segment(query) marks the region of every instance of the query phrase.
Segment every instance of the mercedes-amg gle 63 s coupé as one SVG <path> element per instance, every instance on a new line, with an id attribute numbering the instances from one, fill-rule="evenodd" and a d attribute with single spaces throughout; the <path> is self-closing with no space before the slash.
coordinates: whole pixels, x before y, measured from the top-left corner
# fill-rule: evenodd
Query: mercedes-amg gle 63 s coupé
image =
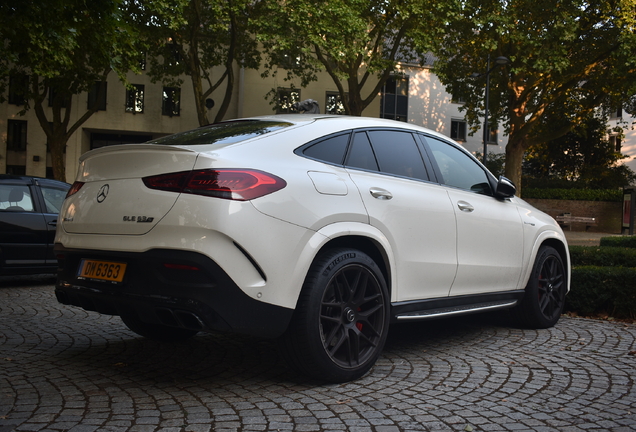
<path id="1" fill-rule="evenodd" d="M 371 369 L 383 349 L 390 323 L 506 309 L 524 325 L 544 329 L 558 322 L 569 287 L 570 263 L 566 240 L 556 221 L 515 196 L 515 186 L 504 177 L 497 179 L 468 152 L 446 137 L 421 127 L 395 121 L 354 117 L 298 114 L 232 120 L 138 144 L 109 146 L 82 155 L 78 173 L 61 211 L 54 245 L 59 265 L 56 297 L 61 303 L 121 317 L 126 326 L 141 336 L 167 341 L 185 340 L 198 332 L 223 331 L 278 339 L 289 363 L 301 372 L 334 382 L 357 379 Z"/>

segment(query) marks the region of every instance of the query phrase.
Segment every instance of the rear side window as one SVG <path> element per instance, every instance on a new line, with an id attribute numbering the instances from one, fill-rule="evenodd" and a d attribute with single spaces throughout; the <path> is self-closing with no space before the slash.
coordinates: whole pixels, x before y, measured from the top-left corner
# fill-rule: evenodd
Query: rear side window
<path id="1" fill-rule="evenodd" d="M 369 134 L 381 172 L 396 175 L 423 180 L 428 180 L 427 172 L 417 144 L 412 134 L 408 132 L 390 131 L 378 130 L 380 131 L 370 131 Z"/>
<path id="2" fill-rule="evenodd" d="M 350 134 L 348 133 L 343 135 L 333 136 L 314 144 L 303 150 L 303 154 L 308 157 L 319 160 L 340 165 L 344 163 L 344 158 L 349 140 Z"/>
<path id="3" fill-rule="evenodd" d="M 174 145 L 188 145 L 225 144 L 225 145 L 243 141 L 262 135 L 273 132 L 292 125 L 293 123 L 272 121 L 245 120 L 210 125 L 193 130 L 171 135 L 147 142 L 151 144 Z"/>
<path id="4" fill-rule="evenodd" d="M 372 147 L 366 132 L 356 132 L 354 137 L 348 157 L 346 165 L 353 168 L 357 168 L 374 171 L 379 171 L 378 165 L 375 158 Z"/>

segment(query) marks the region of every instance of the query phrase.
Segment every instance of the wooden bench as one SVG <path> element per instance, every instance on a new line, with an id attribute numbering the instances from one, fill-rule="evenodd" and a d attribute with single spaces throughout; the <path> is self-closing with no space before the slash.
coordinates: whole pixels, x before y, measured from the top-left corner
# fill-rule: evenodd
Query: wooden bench
<path id="1" fill-rule="evenodd" d="M 585 224 L 585 230 L 587 231 L 590 226 L 596 226 L 597 222 L 595 218 L 591 217 L 586 217 L 574 216 L 566 213 L 555 218 L 558 223 L 562 226 L 569 226 L 569 230 L 572 231 L 572 224 L 577 223 Z"/>

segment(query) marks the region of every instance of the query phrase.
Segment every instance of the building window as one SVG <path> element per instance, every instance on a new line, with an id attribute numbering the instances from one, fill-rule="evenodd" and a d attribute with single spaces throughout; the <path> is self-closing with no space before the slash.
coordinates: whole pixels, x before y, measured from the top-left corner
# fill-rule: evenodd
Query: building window
<path id="1" fill-rule="evenodd" d="M 139 55 L 139 66 L 140 70 L 146 70 L 147 60 L 147 54 L 144 52 Z"/>
<path id="2" fill-rule="evenodd" d="M 16 151 L 25 151 L 27 143 L 27 121 L 21 120 L 8 120 L 7 125 L 8 125 L 7 134 L 7 150 Z"/>
<path id="3" fill-rule="evenodd" d="M 48 100 L 48 104 L 49 108 L 54 106 L 54 101 L 58 94 L 58 92 L 53 89 L 52 86 L 49 90 Z M 67 108 L 68 104 L 67 105 L 67 100 L 65 97 L 61 102 L 61 108 Z"/>
<path id="4" fill-rule="evenodd" d="M 144 109 L 144 97 L 145 85 L 133 84 L 130 88 L 126 89 L 126 104 L 125 111 L 133 113 L 143 113 Z"/>
<path id="5" fill-rule="evenodd" d="M 390 119 L 407 122 L 408 104 L 408 94 L 409 78 L 407 77 L 396 76 L 388 78 L 382 90 L 381 97 L 381 110 L 380 117 Z"/>
<path id="6" fill-rule="evenodd" d="M 300 90 L 295 89 L 283 88 L 277 88 L 276 113 L 279 114 L 294 113 L 298 111 L 294 108 L 294 104 L 300 102 Z"/>
<path id="7" fill-rule="evenodd" d="M 26 75 L 12 75 L 9 79 L 9 88 L 8 103 L 15 105 L 25 105 L 27 101 L 25 95 L 27 94 L 29 82 L 29 77 Z"/>
<path id="8" fill-rule="evenodd" d="M 465 102 L 465 98 L 462 96 L 454 96 L 454 94 L 451 98 L 451 103 L 460 104 L 464 104 Z"/>
<path id="9" fill-rule="evenodd" d="M 301 59 L 300 56 L 294 56 L 287 54 L 281 54 L 278 64 L 278 67 L 289 70 L 296 69 L 300 67 L 300 63 Z"/>
<path id="10" fill-rule="evenodd" d="M 6 168 L 6 174 L 17 175 L 26 175 L 26 166 L 24 165 L 7 165 Z"/>
<path id="11" fill-rule="evenodd" d="M 496 129 L 493 130 L 493 129 L 488 128 L 488 133 L 487 144 L 497 144 L 498 142 L 498 130 Z"/>
<path id="12" fill-rule="evenodd" d="M 88 98 L 87 109 L 92 109 L 97 103 L 97 111 L 105 111 L 107 102 L 107 82 L 95 82 L 92 87 L 88 94 Z"/>
<path id="13" fill-rule="evenodd" d="M 617 153 L 621 153 L 622 149 L 622 141 L 620 137 L 615 135 L 613 135 L 609 137 L 609 141 L 612 146 Z"/>
<path id="14" fill-rule="evenodd" d="M 612 108 L 610 115 L 610 119 L 621 119 L 623 115 L 622 103 L 619 106 L 615 107 Z"/>
<path id="15" fill-rule="evenodd" d="M 326 114 L 341 115 L 345 115 L 345 110 L 343 102 L 339 92 L 326 92 L 326 96 L 325 111 Z"/>
<path id="16" fill-rule="evenodd" d="M 180 116 L 180 88 L 170 87 L 163 87 L 162 106 L 162 114 L 172 117 L 173 116 Z"/>
<path id="17" fill-rule="evenodd" d="M 467 126 L 466 121 L 462 120 L 451 120 L 451 130 L 450 137 L 457 141 L 466 141 L 467 131 Z"/>

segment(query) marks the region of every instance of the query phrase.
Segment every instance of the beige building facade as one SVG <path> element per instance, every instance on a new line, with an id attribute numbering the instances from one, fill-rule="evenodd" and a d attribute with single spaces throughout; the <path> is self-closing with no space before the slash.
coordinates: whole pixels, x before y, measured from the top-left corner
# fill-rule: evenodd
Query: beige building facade
<path id="1" fill-rule="evenodd" d="M 79 156 L 90 150 L 107 145 L 142 142 L 165 135 L 198 127 L 193 91 L 188 77 L 184 76 L 181 88 L 166 87 L 161 83 L 152 83 L 147 75 L 128 74 L 129 88 L 124 85 L 111 72 L 101 109 L 88 119 L 68 141 L 66 152 L 66 181 L 72 182 L 76 175 Z M 469 135 L 459 103 L 454 102 L 430 68 L 413 65 L 401 65 L 400 73 L 390 80 L 382 91 L 364 112 L 363 116 L 392 118 L 426 127 L 453 138 L 473 153 L 483 151 L 482 134 Z M 263 79 L 262 71 L 242 69 L 237 71 L 232 101 L 224 119 L 267 115 L 286 110 L 294 100 L 315 99 L 319 104 L 321 112 L 339 113 L 337 88 L 326 72 L 305 88 L 300 88 L 300 82 L 285 81 L 283 72 Z M 24 107 L 9 102 L 0 104 L 0 173 L 24 174 L 44 177 L 51 176 L 51 162 L 47 150 L 46 137 L 32 109 L 22 116 L 18 114 Z M 90 93 L 73 96 L 71 124 L 86 112 Z M 506 142 L 504 135 L 493 130 L 488 148 L 490 152 L 502 152 Z M 211 96 L 216 105 L 208 113 L 209 121 L 213 120 L 221 101 L 223 88 Z M 278 107 L 266 97 L 273 89 L 284 102 Z M 51 117 L 51 109 L 47 107 L 47 116 Z"/>

